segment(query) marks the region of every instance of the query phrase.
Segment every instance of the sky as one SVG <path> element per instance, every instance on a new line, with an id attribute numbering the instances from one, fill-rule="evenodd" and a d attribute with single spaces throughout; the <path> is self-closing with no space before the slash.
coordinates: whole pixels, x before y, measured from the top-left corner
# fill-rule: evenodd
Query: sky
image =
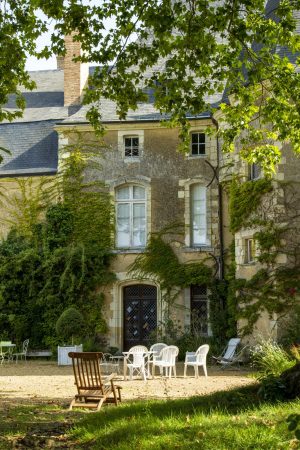
<path id="1" fill-rule="evenodd" d="M 57 68 L 56 57 L 54 54 L 49 60 L 43 59 L 37 60 L 36 58 L 28 56 L 26 64 L 26 70 L 30 71 L 45 70 L 51 70 Z M 49 32 L 45 33 L 38 38 L 37 43 L 38 50 L 40 50 L 50 43 L 51 33 L 54 29 L 54 20 L 52 23 L 48 24 Z M 114 21 L 111 19 L 106 19 L 106 29 L 108 30 L 113 27 Z M 99 0 L 83 0 L 83 4 L 92 3 L 99 4 Z M 44 20 L 48 18 L 41 12 L 38 12 L 37 16 Z"/>

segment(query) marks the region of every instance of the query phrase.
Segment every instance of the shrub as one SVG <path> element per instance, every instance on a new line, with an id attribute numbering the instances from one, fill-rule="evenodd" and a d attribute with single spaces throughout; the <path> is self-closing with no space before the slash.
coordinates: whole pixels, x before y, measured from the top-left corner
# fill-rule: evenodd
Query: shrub
<path id="1" fill-rule="evenodd" d="M 83 317 L 79 310 L 73 307 L 70 307 L 63 311 L 63 312 L 57 321 L 56 326 L 56 331 L 59 336 L 66 341 L 72 338 L 72 345 L 74 337 L 80 338 L 84 333 L 85 326 L 85 322 Z"/>
<path id="2" fill-rule="evenodd" d="M 286 391 L 286 387 L 282 380 L 273 374 L 269 374 L 269 375 L 262 377 L 260 381 L 260 386 L 258 392 L 258 396 L 262 398 L 263 400 L 267 401 L 284 400 Z"/>
<path id="3" fill-rule="evenodd" d="M 186 330 L 181 326 L 180 322 L 173 321 L 172 319 L 166 319 L 158 328 L 153 335 L 151 340 L 153 343 L 158 342 L 162 342 L 168 345 L 176 345 L 179 349 L 178 360 L 184 360 L 187 351 L 196 351 L 198 347 L 204 344 L 209 344 L 210 348 L 210 355 L 218 355 L 222 349 L 217 338 L 205 336 L 201 332 L 201 325 L 199 328 L 195 327 L 191 330 Z"/>
<path id="4" fill-rule="evenodd" d="M 282 372 L 286 370 L 295 365 L 295 361 L 291 359 L 289 355 L 281 346 L 276 343 L 269 340 L 270 341 L 264 341 L 258 346 L 255 349 L 252 353 L 252 359 L 254 364 L 258 369 L 258 378 L 263 379 L 269 375 L 280 376 Z"/>

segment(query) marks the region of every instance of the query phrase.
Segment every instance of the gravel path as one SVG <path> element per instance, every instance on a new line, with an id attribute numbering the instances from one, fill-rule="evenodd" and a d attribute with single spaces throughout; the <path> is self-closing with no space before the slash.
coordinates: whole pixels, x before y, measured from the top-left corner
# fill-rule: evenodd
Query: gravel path
<path id="1" fill-rule="evenodd" d="M 76 391 L 74 383 L 72 368 L 68 366 L 62 366 L 58 367 L 56 363 L 51 361 L 29 361 L 27 362 L 12 363 L 0 365 L 0 403 L 14 401 L 44 401 L 51 400 L 67 402 L 73 397 Z M 117 377 L 117 383 L 123 387 L 122 392 L 123 400 L 165 398 L 181 398 L 196 395 L 203 395 L 222 390 L 228 390 L 236 387 L 240 387 L 255 383 L 254 379 L 249 377 L 249 372 L 243 370 L 239 371 L 221 371 L 215 368 L 208 368 L 208 379 L 201 374 L 198 380 L 194 378 L 192 369 L 188 378 L 183 378 L 183 363 L 178 363 L 177 370 L 178 377 L 170 379 L 158 376 L 145 382 L 137 378 L 131 381 L 124 381 L 122 376 Z"/>

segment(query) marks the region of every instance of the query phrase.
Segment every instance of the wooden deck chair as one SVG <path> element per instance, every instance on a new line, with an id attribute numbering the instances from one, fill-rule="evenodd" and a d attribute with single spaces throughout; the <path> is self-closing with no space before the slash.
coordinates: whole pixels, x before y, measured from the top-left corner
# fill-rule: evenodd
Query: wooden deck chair
<path id="1" fill-rule="evenodd" d="M 100 363 L 102 359 L 102 352 L 70 352 L 68 355 L 72 360 L 75 382 L 78 391 L 71 403 L 69 408 L 71 411 L 74 407 L 93 408 L 98 411 L 99 411 L 104 402 L 113 402 L 116 406 L 120 400 L 121 402 L 120 386 L 115 386 L 113 380 L 116 374 L 112 374 L 105 378 L 101 377 Z"/>

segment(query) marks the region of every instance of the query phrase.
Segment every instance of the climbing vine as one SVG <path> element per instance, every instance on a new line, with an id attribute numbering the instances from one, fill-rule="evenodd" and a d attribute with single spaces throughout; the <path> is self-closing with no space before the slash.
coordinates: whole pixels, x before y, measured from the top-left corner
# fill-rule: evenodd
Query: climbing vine
<path id="1" fill-rule="evenodd" d="M 263 312 L 267 312 L 271 318 L 277 317 L 277 321 L 285 320 L 288 316 L 292 317 L 297 308 L 297 297 L 300 290 L 300 255 L 298 209 L 299 196 L 296 184 L 288 183 L 276 183 L 270 184 L 270 180 L 261 180 L 246 182 L 240 185 L 234 180 L 230 193 L 232 197 L 230 201 L 231 229 L 236 232 L 243 227 L 253 231 L 256 249 L 256 259 L 258 270 L 250 279 L 231 279 L 231 292 L 236 296 L 237 308 L 236 319 L 246 319 L 242 330 L 245 335 L 251 333 L 255 324 Z"/>
<path id="2" fill-rule="evenodd" d="M 17 217 L 10 232 L 0 245 L 0 321 L 1 337 L 19 341 L 29 337 L 31 348 L 55 346 L 61 341 L 61 336 L 57 336 L 55 328 L 57 320 L 63 311 L 70 307 L 76 307 L 83 316 L 86 324 L 86 337 L 95 336 L 108 330 L 102 314 L 103 306 L 103 295 L 99 288 L 114 281 L 114 275 L 110 270 L 112 239 L 112 216 L 113 212 L 110 197 L 101 183 L 92 183 L 84 180 L 84 173 L 91 163 L 95 165 L 93 158 L 101 158 L 101 148 L 92 148 L 80 141 L 67 147 L 63 163 L 64 168 L 59 176 L 50 183 L 48 199 L 52 197 L 52 202 L 45 204 L 41 195 L 38 199 L 38 191 L 45 197 L 45 190 L 38 190 L 34 199 L 34 208 L 27 207 L 26 201 L 33 203 L 32 197 L 22 194 L 17 201 L 23 200 L 23 210 L 26 214 Z M 23 182 L 23 193 L 27 188 Z M 16 217 L 11 214 L 10 219 Z"/>
<path id="3" fill-rule="evenodd" d="M 229 202 L 230 228 L 232 232 L 236 232 L 243 227 L 247 227 L 254 222 L 250 218 L 251 214 L 255 212 L 260 204 L 264 194 L 272 191 L 272 184 L 270 179 L 262 179 L 251 181 L 241 182 L 238 178 L 234 178 L 230 184 L 230 190 L 229 194 L 230 198 Z"/>
<path id="4" fill-rule="evenodd" d="M 183 226 L 172 224 L 159 232 L 151 234 L 145 252 L 137 257 L 131 268 L 132 275 L 141 279 L 151 277 L 160 283 L 164 300 L 168 306 L 176 306 L 176 299 L 183 288 L 189 287 L 192 285 L 205 285 L 209 290 L 210 324 L 215 340 L 219 345 L 224 343 L 229 334 L 235 335 L 236 331 L 232 321 L 230 329 L 228 325 L 231 315 L 227 309 L 226 297 L 227 293 L 228 285 L 227 281 L 219 281 L 215 276 L 216 270 L 215 261 L 211 256 L 207 257 L 201 262 L 194 261 L 181 263 L 174 249 L 181 242 L 173 237 L 177 234 L 182 234 Z"/>

